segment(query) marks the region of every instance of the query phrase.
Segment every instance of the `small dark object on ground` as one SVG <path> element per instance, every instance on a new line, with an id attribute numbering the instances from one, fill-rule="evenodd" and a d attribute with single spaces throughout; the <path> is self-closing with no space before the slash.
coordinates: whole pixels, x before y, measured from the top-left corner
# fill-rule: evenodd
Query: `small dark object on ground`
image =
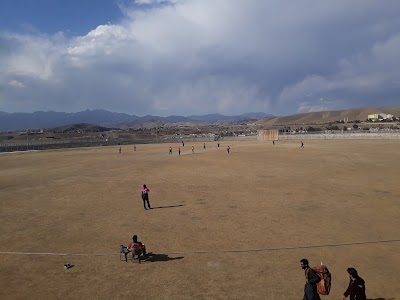
<path id="1" fill-rule="evenodd" d="M 74 266 L 72 265 L 68 262 L 69 263 L 64 264 L 64 268 L 67 269 L 71 268 Z"/>

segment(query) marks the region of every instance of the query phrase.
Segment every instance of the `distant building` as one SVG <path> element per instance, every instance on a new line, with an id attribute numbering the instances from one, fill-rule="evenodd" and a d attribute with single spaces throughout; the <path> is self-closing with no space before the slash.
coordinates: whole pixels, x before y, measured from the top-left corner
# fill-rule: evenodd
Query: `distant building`
<path id="1" fill-rule="evenodd" d="M 386 119 L 393 119 L 394 115 L 390 114 L 386 114 Z"/>
<path id="2" fill-rule="evenodd" d="M 380 116 L 378 115 L 380 114 L 370 114 L 368 115 L 368 119 L 369 119 L 373 121 L 378 121 Z"/>
<path id="3" fill-rule="evenodd" d="M 394 117 L 392 114 L 376 113 L 378 114 L 370 114 L 368 115 L 368 119 L 372 120 L 373 121 L 377 121 L 391 119 Z"/>

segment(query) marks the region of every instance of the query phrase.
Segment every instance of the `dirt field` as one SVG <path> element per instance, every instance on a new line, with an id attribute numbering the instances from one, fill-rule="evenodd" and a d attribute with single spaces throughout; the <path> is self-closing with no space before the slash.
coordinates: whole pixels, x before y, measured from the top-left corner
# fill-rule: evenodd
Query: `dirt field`
<path id="1" fill-rule="evenodd" d="M 400 141 L 371 141 L 307 141 L 301 150 L 299 141 L 265 142 L 230 142 L 231 154 L 226 153 L 227 141 L 218 149 L 216 143 L 207 143 L 207 150 L 202 149 L 203 143 L 194 144 L 196 153 L 191 155 L 190 144 L 185 144 L 180 157 L 176 153 L 179 144 L 138 145 L 135 153 L 132 146 L 123 146 L 121 155 L 116 147 L 106 147 L 9 154 L 0 155 L 0 299 L 266 299 L 302 299 L 304 276 L 298 260 L 308 258 L 313 266 L 324 262 L 333 274 L 332 294 L 322 299 L 341 299 L 348 282 L 346 267 L 355 267 L 366 282 L 368 299 L 400 299 Z M 119 261 L 119 244 L 129 244 L 132 234 L 137 234 L 154 256 L 143 263 Z M 144 211 L 139 190 L 144 182 L 150 189 L 150 202 L 155 209 Z M 69 269 L 62 268 L 68 262 L 75 266 Z M 173 155 L 168 155 L 169 146 L 173 147 Z M 49 253 L 39 255 L 27 253 Z"/>

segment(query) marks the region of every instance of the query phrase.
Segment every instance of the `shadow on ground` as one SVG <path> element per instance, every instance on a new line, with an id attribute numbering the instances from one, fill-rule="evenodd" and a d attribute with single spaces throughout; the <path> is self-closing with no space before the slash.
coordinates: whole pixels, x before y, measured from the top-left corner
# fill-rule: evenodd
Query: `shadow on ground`
<path id="1" fill-rule="evenodd" d="M 183 256 L 175 257 L 170 257 L 166 254 L 160 254 L 149 252 L 143 260 L 142 258 L 142 261 L 147 262 L 158 262 L 175 260 L 179 260 L 184 258 Z"/>
<path id="2" fill-rule="evenodd" d="M 181 204 L 180 205 L 176 205 L 164 206 L 153 207 L 151 208 L 152 210 L 156 209 L 171 208 L 180 207 L 185 205 Z"/>

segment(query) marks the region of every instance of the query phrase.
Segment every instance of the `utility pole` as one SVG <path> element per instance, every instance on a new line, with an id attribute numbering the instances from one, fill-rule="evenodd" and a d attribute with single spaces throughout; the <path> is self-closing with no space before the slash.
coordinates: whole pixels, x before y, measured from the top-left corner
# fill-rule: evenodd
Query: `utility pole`
<path id="1" fill-rule="evenodd" d="M 29 130 L 28 128 L 26 132 L 27 138 L 26 144 L 27 146 L 27 152 L 29 149 L 29 138 L 28 140 L 29 134 Z"/>

